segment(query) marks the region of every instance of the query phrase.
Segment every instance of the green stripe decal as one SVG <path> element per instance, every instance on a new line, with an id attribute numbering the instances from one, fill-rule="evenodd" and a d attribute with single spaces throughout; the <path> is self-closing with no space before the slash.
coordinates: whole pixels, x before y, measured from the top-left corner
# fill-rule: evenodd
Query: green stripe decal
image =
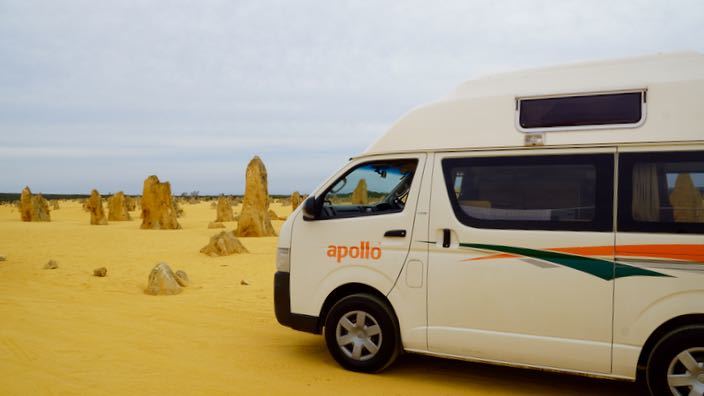
<path id="1" fill-rule="evenodd" d="M 567 267 L 598 277 L 605 280 L 611 280 L 624 277 L 638 276 L 670 277 L 668 275 L 646 269 L 614 262 L 602 259 L 566 254 L 557 252 L 531 249 L 510 246 L 467 243 L 459 243 L 460 247 L 494 251 L 513 254 L 541 260 Z"/>

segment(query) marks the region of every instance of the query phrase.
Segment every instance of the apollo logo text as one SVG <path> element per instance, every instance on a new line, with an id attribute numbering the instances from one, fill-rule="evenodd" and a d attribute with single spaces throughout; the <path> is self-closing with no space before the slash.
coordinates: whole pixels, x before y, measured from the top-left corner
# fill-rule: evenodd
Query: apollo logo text
<path id="1" fill-rule="evenodd" d="M 351 246 L 329 245 L 327 251 L 327 257 L 335 258 L 338 263 L 342 262 L 343 259 L 347 257 L 354 259 L 362 259 L 379 260 L 382 255 L 382 249 L 377 246 L 371 247 L 370 241 L 361 241 L 358 246 Z"/>

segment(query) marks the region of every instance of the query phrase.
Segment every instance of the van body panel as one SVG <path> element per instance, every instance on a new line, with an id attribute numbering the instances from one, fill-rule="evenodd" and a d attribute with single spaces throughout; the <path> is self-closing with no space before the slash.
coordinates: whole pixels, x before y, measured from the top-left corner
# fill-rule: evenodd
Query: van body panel
<path id="1" fill-rule="evenodd" d="M 637 364 L 642 350 L 642 346 L 627 345 L 614 343 L 612 347 L 612 367 L 611 376 L 619 378 L 624 378 L 634 380 L 637 374 Z"/>
<path id="2" fill-rule="evenodd" d="M 303 205 L 299 205 L 288 217 L 284 222 L 281 227 L 279 231 L 279 236 L 277 244 L 277 248 L 282 248 L 289 249 L 291 246 L 292 230 L 295 222 L 298 218 L 300 221 L 300 213 Z"/>
<path id="3" fill-rule="evenodd" d="M 538 250 L 577 247 L 603 247 L 605 259 L 613 259 L 613 232 L 490 229 L 472 228 L 460 222 L 453 212 L 442 172 L 442 159 L 484 156 L 511 158 L 538 155 L 615 154 L 615 147 L 591 150 L 564 150 L 556 151 L 527 150 L 499 153 L 437 153 L 434 163 L 433 198 L 431 206 L 430 233 L 435 236 L 430 240 L 428 287 L 428 345 L 431 352 L 444 353 L 489 359 L 500 358 L 519 363 L 603 373 L 611 372 L 611 328 L 613 281 L 530 257 L 517 255 L 507 256 L 504 252 L 464 247 L 469 244 L 492 246 L 507 246 Z M 441 245 L 442 231 L 451 230 L 451 244 L 447 249 Z M 541 350 L 568 351 L 572 353 L 535 353 Z"/>
<path id="4" fill-rule="evenodd" d="M 628 265 L 654 269 L 669 276 L 665 278 L 620 278 L 616 280 L 615 290 L 614 323 L 614 351 L 619 346 L 626 348 L 634 347 L 639 350 L 649 337 L 660 325 L 676 317 L 693 314 L 704 314 L 704 260 L 700 263 L 684 263 L 655 259 L 651 257 L 636 258 L 628 257 Z M 617 258 L 620 250 L 618 246 L 643 246 L 666 245 L 700 246 L 704 245 L 704 236 L 695 235 L 628 233 L 623 232 L 616 235 L 617 244 L 616 249 Z M 614 353 L 614 371 L 619 366 L 622 374 L 634 377 L 636 372 L 638 356 L 627 355 L 625 356 Z"/>
<path id="5" fill-rule="evenodd" d="M 417 159 L 418 163 L 403 212 L 367 216 L 307 221 L 296 218 L 292 229 L 291 268 L 291 312 L 298 314 L 319 316 L 323 304 L 328 295 L 336 288 L 349 283 L 358 283 L 370 286 L 387 295 L 396 281 L 408 255 L 415 216 L 415 210 L 420 189 L 426 154 L 418 154 L 375 156 L 373 160 L 408 159 Z M 337 249 L 341 252 L 352 248 L 363 250 L 380 249 L 380 257 L 355 258 L 332 254 Z M 316 193 L 321 193 L 346 172 L 351 169 L 370 160 L 366 158 L 352 161 L 319 189 Z M 408 234 L 405 238 L 384 237 L 387 230 L 406 230 Z M 303 212 L 298 212 L 297 217 L 301 217 Z"/>
<path id="6" fill-rule="evenodd" d="M 428 243 L 428 229 L 430 214 L 430 206 L 433 171 L 432 167 L 427 165 L 422 176 L 422 182 L 415 214 L 415 222 L 411 239 L 411 246 L 406 263 L 394 287 L 387 297 L 391 303 L 397 316 L 402 340 L 404 348 L 408 349 L 427 350 L 427 299 Z M 434 153 L 429 153 L 426 164 L 431 164 L 434 157 Z"/>
<path id="7" fill-rule="evenodd" d="M 552 337 L 544 337 L 525 334 L 489 331 L 476 329 L 460 329 L 456 327 L 429 327 L 432 352 L 449 354 L 453 350 L 457 356 L 462 356 L 469 359 L 498 360 L 557 369 L 591 372 L 603 374 L 610 373 L 611 342 L 590 341 Z M 603 362 L 595 365 L 594 362 Z M 540 358 L 545 356 L 550 358 Z"/>

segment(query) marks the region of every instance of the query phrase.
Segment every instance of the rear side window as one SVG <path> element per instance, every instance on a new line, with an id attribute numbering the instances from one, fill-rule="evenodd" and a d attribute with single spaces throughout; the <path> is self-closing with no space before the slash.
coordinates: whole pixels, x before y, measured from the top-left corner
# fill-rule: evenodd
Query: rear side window
<path id="1" fill-rule="evenodd" d="M 631 125 L 638 124 L 643 117 L 644 92 L 638 92 L 557 97 L 549 98 L 519 99 L 519 123 L 522 129 L 554 128 L 575 127 L 609 125 Z"/>
<path id="2" fill-rule="evenodd" d="M 589 155 L 565 155 L 477 158 L 452 158 L 442 160 L 444 176 L 453 209 L 458 219 L 466 225 L 478 228 L 545 230 L 612 231 L 613 167 L 613 155 L 607 154 Z"/>
<path id="3" fill-rule="evenodd" d="M 667 233 L 685 233 L 704 234 L 704 151 L 686 152 L 627 153 L 620 154 L 619 195 L 619 231 L 625 231 Z"/>

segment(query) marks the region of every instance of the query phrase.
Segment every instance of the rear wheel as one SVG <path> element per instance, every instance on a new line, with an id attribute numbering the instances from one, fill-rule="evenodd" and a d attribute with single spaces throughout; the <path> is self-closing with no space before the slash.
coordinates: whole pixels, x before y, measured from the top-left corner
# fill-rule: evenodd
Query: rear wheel
<path id="1" fill-rule="evenodd" d="M 656 395 L 671 395 L 680 396 L 695 395 L 700 396 L 704 395 L 704 325 L 695 325 L 680 328 L 671 332 L 662 338 L 654 348 L 650 356 L 646 373 L 647 384 L 651 394 Z"/>
<path id="2" fill-rule="evenodd" d="M 346 297 L 337 302 L 330 310 L 325 321 L 325 338 L 328 349 L 335 360 L 346 369 L 363 372 L 378 372 L 389 366 L 398 356 L 400 349 L 400 338 L 395 315 L 384 301 L 374 296 L 366 294 L 355 294 Z"/>

